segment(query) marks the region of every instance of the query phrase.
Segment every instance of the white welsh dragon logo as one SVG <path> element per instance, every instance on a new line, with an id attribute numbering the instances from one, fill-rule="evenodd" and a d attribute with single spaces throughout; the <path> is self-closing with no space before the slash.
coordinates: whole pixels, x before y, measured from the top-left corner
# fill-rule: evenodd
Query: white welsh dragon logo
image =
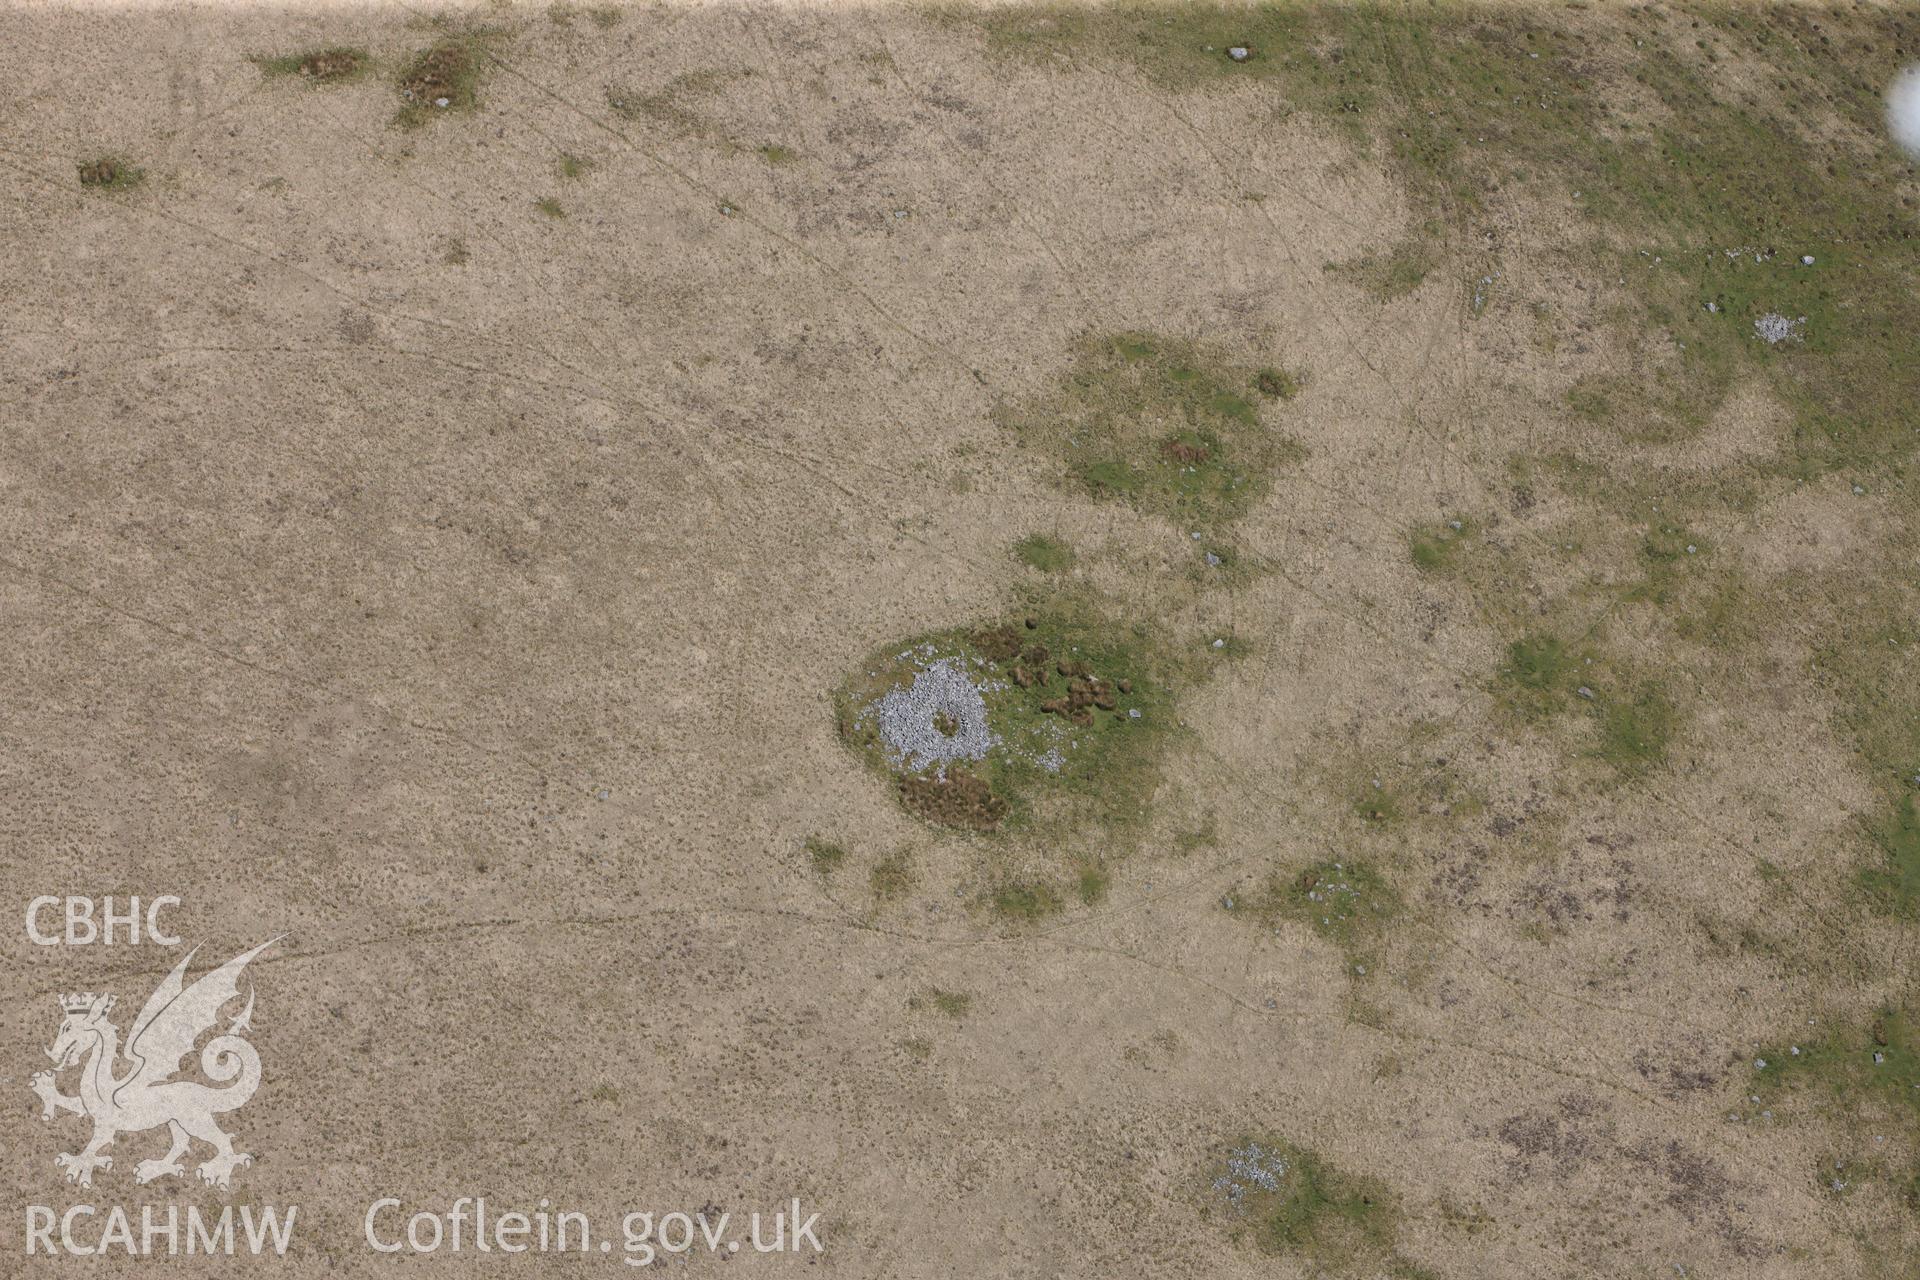
<path id="1" fill-rule="evenodd" d="M 238 1109 L 252 1097 L 262 1077 L 258 1053 L 241 1035 L 249 1029 L 254 1000 L 250 985 L 245 1006 L 222 1033 L 207 1041 L 199 1057 L 202 1072 L 221 1087 L 172 1078 L 203 1034 L 215 1027 L 223 1007 L 238 996 L 243 968 L 275 939 L 234 958 L 186 987 L 183 979 L 193 955 L 190 951 L 152 993 L 132 1025 L 124 1051 L 120 1049 L 118 1028 L 106 1018 L 116 998 L 89 993 L 60 996 L 64 1020 L 48 1053 L 56 1068 L 34 1074 L 29 1084 L 43 1104 L 43 1121 L 63 1112 L 87 1115 L 95 1123 L 91 1139 L 82 1151 L 55 1157 L 70 1182 L 89 1187 L 95 1169 L 112 1169 L 112 1157 L 100 1153 L 120 1135 L 167 1126 L 173 1143 L 163 1158 L 139 1161 L 134 1174 L 138 1184 L 185 1173 L 180 1160 L 196 1137 L 214 1148 L 213 1156 L 196 1167 L 202 1182 L 227 1188 L 235 1168 L 251 1164 L 252 1156 L 234 1151 L 231 1138 L 215 1122 L 215 1116 Z M 59 1093 L 55 1074 L 78 1065 L 80 1074 L 77 1097 Z M 115 1065 L 123 1055 L 133 1066 L 116 1077 Z"/>

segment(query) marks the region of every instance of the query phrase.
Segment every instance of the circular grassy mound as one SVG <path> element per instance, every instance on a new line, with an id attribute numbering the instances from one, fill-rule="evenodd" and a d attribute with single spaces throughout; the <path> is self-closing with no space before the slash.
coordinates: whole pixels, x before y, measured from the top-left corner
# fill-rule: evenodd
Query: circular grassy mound
<path id="1" fill-rule="evenodd" d="M 1009 622 L 929 633 L 879 650 L 841 687 L 836 707 L 840 734 L 857 752 L 892 779 L 901 802 L 917 816 L 938 825 L 983 831 L 1047 820 L 1118 822 L 1134 819 L 1146 810 L 1160 740 L 1172 724 L 1169 690 L 1144 634 L 1075 619 L 1033 616 Z"/>

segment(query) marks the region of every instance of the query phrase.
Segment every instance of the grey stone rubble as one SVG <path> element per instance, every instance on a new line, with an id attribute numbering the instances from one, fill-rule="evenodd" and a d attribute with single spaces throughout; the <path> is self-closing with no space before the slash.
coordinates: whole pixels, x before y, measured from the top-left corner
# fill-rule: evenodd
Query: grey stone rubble
<path id="1" fill-rule="evenodd" d="M 1241 1206 L 1246 1196 L 1254 1192 L 1277 1192 L 1289 1168 L 1287 1161 L 1277 1152 L 1250 1141 L 1246 1146 L 1229 1151 L 1225 1164 L 1225 1171 L 1213 1181 L 1212 1188 L 1237 1208 Z"/>
<path id="2" fill-rule="evenodd" d="M 1000 740 L 990 729 L 982 687 L 971 678 L 962 659 L 950 656 L 929 662 L 906 688 L 895 688 L 871 704 L 859 718 L 873 717 L 892 765 L 917 773 L 931 766 L 942 779 L 950 762 L 982 760 Z M 937 716 L 943 715 L 952 722 L 956 730 L 949 735 L 934 723 Z"/>
<path id="3" fill-rule="evenodd" d="M 1791 319 L 1778 313 L 1770 312 L 1755 320 L 1754 325 L 1757 336 L 1772 346 L 1787 340 L 1799 340 L 1802 336 L 1807 318 Z"/>

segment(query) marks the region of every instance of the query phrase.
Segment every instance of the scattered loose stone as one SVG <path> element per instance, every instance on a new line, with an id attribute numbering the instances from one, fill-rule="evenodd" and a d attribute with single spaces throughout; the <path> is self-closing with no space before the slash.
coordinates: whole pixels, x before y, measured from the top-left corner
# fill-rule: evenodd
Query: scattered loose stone
<path id="1" fill-rule="evenodd" d="M 1282 1179 L 1289 1171 L 1289 1164 L 1280 1153 L 1250 1142 L 1245 1147 L 1229 1150 L 1224 1172 L 1213 1181 L 1212 1188 L 1237 1208 L 1241 1205 L 1248 1194 L 1256 1191 L 1275 1192 L 1280 1189 Z"/>
<path id="2" fill-rule="evenodd" d="M 1237 62 L 1242 62 L 1248 59 L 1250 55 L 1249 48 L 1236 46 L 1228 49 L 1228 56 Z"/>
<path id="3" fill-rule="evenodd" d="M 1804 316 L 1794 319 L 1770 312 L 1755 320 L 1754 325 L 1757 336 L 1771 346 L 1786 341 L 1797 341 L 1802 338 L 1806 320 Z"/>
<path id="4" fill-rule="evenodd" d="M 871 704 L 867 712 L 876 718 L 879 733 L 894 766 L 917 772 L 932 766 L 942 779 L 950 762 L 982 760 L 999 739 L 988 726 L 987 709 L 980 686 L 975 684 L 959 658 L 944 658 L 934 661 L 916 675 L 910 687 L 893 690 Z"/>

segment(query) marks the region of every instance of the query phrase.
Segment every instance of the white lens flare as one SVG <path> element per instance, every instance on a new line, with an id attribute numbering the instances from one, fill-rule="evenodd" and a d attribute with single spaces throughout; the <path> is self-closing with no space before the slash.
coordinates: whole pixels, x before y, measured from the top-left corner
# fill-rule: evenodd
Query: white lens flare
<path id="1" fill-rule="evenodd" d="M 1895 79 L 1888 92 L 1887 118 L 1889 130 L 1896 144 L 1917 160 L 1920 160 L 1920 64 L 1907 68 Z"/>

